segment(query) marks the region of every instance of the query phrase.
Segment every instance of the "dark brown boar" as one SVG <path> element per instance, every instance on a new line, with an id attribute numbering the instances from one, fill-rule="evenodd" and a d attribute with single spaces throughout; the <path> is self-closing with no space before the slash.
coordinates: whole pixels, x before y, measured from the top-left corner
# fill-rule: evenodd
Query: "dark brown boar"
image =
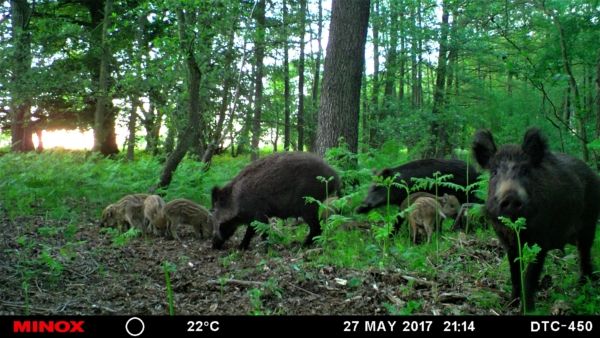
<path id="1" fill-rule="evenodd" d="M 219 249 L 227 239 L 231 237 L 239 225 L 248 224 L 245 235 L 240 245 L 240 249 L 247 249 L 256 230 L 249 224 L 253 221 L 268 222 L 270 217 L 286 218 L 291 217 L 301 217 L 310 227 L 309 233 L 305 240 L 304 245 L 310 245 L 315 237 L 321 233 L 318 215 L 318 203 L 306 203 L 305 197 L 309 196 L 322 201 L 339 189 L 339 178 L 336 172 L 319 157 L 313 154 L 301 152 L 286 152 L 271 155 L 258 160 L 250 164 L 239 173 L 231 182 L 222 188 L 214 187 L 212 191 L 212 207 L 217 226 L 213 239 L 213 247 Z M 318 175 L 327 178 L 333 177 L 327 188 L 325 184 L 317 179 Z"/>
<path id="2" fill-rule="evenodd" d="M 485 130 L 478 131 L 474 138 L 473 151 L 478 163 L 485 169 L 490 170 L 490 177 L 487 201 L 485 205 L 486 212 L 508 256 L 512 283 L 512 299 L 520 298 L 521 292 L 521 281 L 518 260 L 518 249 L 515 232 L 499 221 L 498 216 L 504 216 L 514 221 L 520 217 L 526 218 L 526 229 L 520 232 L 521 243 L 537 244 L 541 249 L 535 262 L 529 264 L 525 277 L 525 300 L 521 299 L 521 305 L 526 305 L 527 310 L 533 310 L 535 293 L 548 250 L 555 249 L 562 249 L 567 243 L 576 244 L 579 252 L 581 279 L 592 275 L 591 253 L 600 207 L 600 177 L 582 161 L 566 154 L 550 152 L 547 142 L 537 128 L 527 130 L 522 145 L 505 145 L 497 149 L 491 133 Z"/>

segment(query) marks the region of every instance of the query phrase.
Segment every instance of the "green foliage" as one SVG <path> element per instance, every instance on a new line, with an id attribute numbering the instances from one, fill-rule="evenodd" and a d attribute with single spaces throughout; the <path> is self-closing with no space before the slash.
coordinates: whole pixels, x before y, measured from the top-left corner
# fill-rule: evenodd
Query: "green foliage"
<path id="1" fill-rule="evenodd" d="M 522 247 L 521 244 L 520 232 L 526 229 L 526 219 L 522 217 L 513 222 L 508 218 L 500 216 L 499 219 L 503 224 L 505 226 L 511 229 L 515 232 L 517 240 L 518 256 L 515 260 L 518 260 L 520 272 L 521 290 L 521 305 L 523 313 L 527 313 L 527 309 L 525 299 L 525 271 L 528 264 L 534 262 L 538 253 L 542 250 L 536 243 L 531 248 L 526 242 Z"/>
<path id="2" fill-rule="evenodd" d="M 128 245 L 133 239 L 139 237 L 141 234 L 141 230 L 133 227 L 122 233 L 118 230 L 113 228 L 105 228 L 100 230 L 106 233 L 112 237 L 112 245 L 116 247 L 120 247 Z"/>
<path id="3" fill-rule="evenodd" d="M 173 292 L 171 284 L 171 279 L 170 275 L 176 271 L 176 267 L 175 264 L 165 261 L 162 265 L 162 269 L 164 273 L 167 293 L 168 306 L 169 310 L 169 314 L 170 316 L 174 316 L 175 314 L 174 307 Z"/>

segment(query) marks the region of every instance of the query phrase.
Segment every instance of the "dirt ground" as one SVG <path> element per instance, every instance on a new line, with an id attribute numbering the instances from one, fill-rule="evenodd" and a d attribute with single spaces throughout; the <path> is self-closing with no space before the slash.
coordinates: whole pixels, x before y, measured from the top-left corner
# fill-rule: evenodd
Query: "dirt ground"
<path id="1" fill-rule="evenodd" d="M 168 300 L 163 262 L 167 261 L 176 264 L 176 271 L 171 274 L 175 313 L 183 315 L 244 315 L 253 314 L 298 315 L 367 315 L 390 314 L 389 307 L 402 310 L 421 302 L 411 314 L 513 314 L 517 310 L 507 306 L 485 309 L 475 306 L 471 296 L 477 291 L 485 290 L 496 297 L 498 304 L 508 304 L 508 296 L 498 281 L 490 280 L 475 273 L 463 273 L 458 279 L 455 272 L 440 269 L 435 280 L 428 280 L 418 273 L 404 270 L 400 267 L 393 269 L 370 268 L 366 270 L 356 270 L 310 264 L 323 251 L 317 246 L 305 250 L 298 245 L 290 247 L 271 247 L 278 255 L 268 255 L 257 237 L 253 240 L 250 251 L 240 252 L 235 248 L 243 232 L 239 231 L 233 239 L 228 241 L 224 251 L 211 250 L 209 240 L 194 239 L 191 229 L 181 231 L 182 242 L 155 237 L 135 238 L 125 246 L 113 246 L 110 234 L 100 232 L 95 220 L 90 219 L 87 224 L 76 225 L 77 231 L 67 244 L 64 231 L 54 235 L 40 234 L 39 228 L 51 225 L 65 228 L 66 224 L 47 224 L 42 216 L 11 220 L 1 219 L 0 235 L 0 315 L 43 314 L 93 315 L 168 314 Z M 483 242 L 464 237 L 460 245 L 468 248 L 467 254 L 458 255 L 450 249 L 446 254 L 454 260 L 476 261 L 483 265 L 498 266 L 504 258 L 496 238 Z M 52 271 L 52 260 L 44 261 L 44 249 L 61 264 Z"/>

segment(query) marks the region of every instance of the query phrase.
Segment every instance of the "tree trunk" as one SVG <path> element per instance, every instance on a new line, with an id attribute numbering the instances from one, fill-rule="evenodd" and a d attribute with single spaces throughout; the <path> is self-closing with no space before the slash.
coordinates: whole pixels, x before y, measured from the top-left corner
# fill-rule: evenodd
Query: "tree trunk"
<path id="1" fill-rule="evenodd" d="M 228 107 L 230 102 L 230 91 L 233 84 L 233 77 L 232 79 L 234 56 L 234 44 L 235 30 L 232 28 L 228 39 L 227 48 L 224 63 L 225 63 L 223 79 L 223 87 L 221 103 L 219 109 L 219 113 L 216 126 L 210 142 L 209 143 L 202 157 L 202 162 L 206 163 L 210 163 L 215 151 L 219 146 L 223 138 L 224 133 L 223 132 L 224 124 Z"/>
<path id="2" fill-rule="evenodd" d="M 559 41 L 564 70 L 568 74 L 570 90 L 574 94 L 573 105 L 575 110 L 574 115 L 578 123 L 579 135 L 584 161 L 589 161 L 589 151 L 587 147 L 588 140 L 587 133 L 585 126 L 585 123 L 587 119 L 586 112 L 582 110 L 581 98 L 577 83 L 571 67 L 571 61 L 568 55 L 568 48 L 566 44 L 566 40 L 564 30 L 558 16 L 552 16 L 544 7 L 545 13 L 552 18 L 557 28 L 559 35 Z"/>
<path id="3" fill-rule="evenodd" d="M 398 100 L 401 104 L 404 99 L 405 94 L 405 90 L 404 86 L 405 86 L 406 59 L 405 38 L 405 30 L 404 26 L 405 22 L 404 11 L 404 7 L 399 13 L 399 21 L 400 41 L 400 45 L 401 51 L 399 65 L 399 74 L 398 76 L 399 78 Z"/>
<path id="4" fill-rule="evenodd" d="M 323 85 L 322 89 L 317 132 L 317 154 L 324 155 L 327 149 L 338 146 L 341 136 L 349 146 L 349 151 L 356 153 L 358 146 L 358 130 L 361 78 L 363 70 L 365 57 L 365 47 L 369 16 L 370 5 L 369 0 L 348 1 L 344 0 L 333 0 L 328 45 L 325 59 Z"/>
<path id="5" fill-rule="evenodd" d="M 149 108 L 147 112 L 144 112 L 144 118 L 142 123 L 146 131 L 146 147 L 145 151 L 154 156 L 158 155 L 158 150 L 160 133 L 160 129 L 162 124 L 163 116 L 162 110 L 165 105 L 164 101 L 159 93 L 151 89 L 149 95 Z"/>
<path id="6" fill-rule="evenodd" d="M 131 99 L 131 105 L 132 105 L 129 118 L 128 125 L 128 130 L 129 132 L 128 137 L 128 141 L 127 152 L 126 157 L 128 161 L 134 161 L 134 154 L 136 139 L 136 129 L 137 111 L 139 104 L 139 98 L 132 96 Z"/>
<path id="7" fill-rule="evenodd" d="M 398 32 L 398 10 L 396 2 L 392 1 L 390 3 L 390 38 L 389 36 L 390 43 L 386 61 L 386 73 L 384 93 L 385 93 L 384 99 L 386 102 L 386 110 L 388 110 L 396 97 L 396 92 L 395 83 L 397 75 L 397 66 Z"/>
<path id="8" fill-rule="evenodd" d="M 309 146 L 309 151 L 314 152 L 316 145 L 316 136 L 317 120 L 319 104 L 319 98 L 320 72 L 323 49 L 321 41 L 322 37 L 323 15 L 323 11 L 322 0 L 317 0 L 318 4 L 317 35 L 318 50 L 315 62 L 315 68 L 312 89 L 312 109 L 310 125 L 311 125 L 310 132 L 308 136 Z"/>
<path id="9" fill-rule="evenodd" d="M 201 120 L 199 108 L 199 96 L 200 84 L 202 77 L 202 73 L 194 55 L 194 42 L 188 35 L 187 30 L 187 26 L 195 23 L 195 17 L 193 13 L 185 12 L 181 9 L 177 9 L 178 32 L 181 51 L 185 60 L 188 93 L 187 104 L 187 122 L 185 127 L 179 134 L 176 146 L 167 159 L 157 187 L 162 188 L 167 187 L 170 183 L 172 179 L 172 175 L 190 147 L 199 139 L 202 132 L 199 127 Z"/>
<path id="10" fill-rule="evenodd" d="M 298 80 L 298 110 L 297 114 L 298 122 L 297 128 L 298 138 L 298 151 L 304 151 L 304 131 L 305 127 L 304 104 L 304 84 L 305 78 L 304 74 L 305 62 L 305 39 L 304 37 L 306 29 L 306 10 L 307 12 L 306 0 L 300 0 L 300 13 L 301 19 L 300 26 L 300 52 L 298 68 L 299 77 Z"/>
<path id="11" fill-rule="evenodd" d="M 600 49 L 599 47 L 597 56 L 596 67 L 596 97 L 595 101 L 596 111 L 596 116 L 595 135 L 596 139 L 600 139 Z M 596 155 L 596 166 L 599 171 L 600 169 L 600 159 L 598 155 Z"/>
<path id="12" fill-rule="evenodd" d="M 369 136 L 368 138 L 372 147 L 375 147 L 379 145 L 378 135 L 378 131 L 377 127 L 381 117 L 381 111 L 379 103 L 380 79 L 379 80 L 380 67 L 379 60 L 380 56 L 379 49 L 379 32 L 381 16 L 379 12 L 379 0 L 374 0 L 372 4 L 372 11 L 370 14 L 370 19 L 372 23 L 373 45 L 373 67 L 371 99 L 370 110 L 364 113 L 370 116 L 366 116 L 370 121 L 369 132 Z"/>
<path id="13" fill-rule="evenodd" d="M 266 6 L 265 0 L 259 0 L 256 9 L 256 28 L 255 51 L 255 58 L 256 70 L 255 77 L 254 110 L 254 116 L 252 128 L 252 143 L 251 158 L 253 161 L 259 158 L 259 145 L 261 133 L 262 98 L 263 92 L 263 86 L 264 66 L 263 62 L 265 50 L 265 28 L 266 20 L 265 16 Z"/>
<path id="14" fill-rule="evenodd" d="M 368 109 L 369 109 L 368 102 L 368 91 L 367 86 L 366 67 L 363 67 L 361 87 L 361 104 L 360 115 L 362 127 L 361 132 L 362 130 L 362 152 L 366 152 L 368 149 L 371 143 L 370 137 L 371 133 L 369 122 L 369 118 Z"/>
<path id="15" fill-rule="evenodd" d="M 410 8 L 411 13 L 410 16 L 412 18 L 411 23 L 411 28 L 410 32 L 411 40 L 411 106 L 413 109 L 418 107 L 418 86 L 417 63 L 417 36 L 419 33 L 416 26 L 416 11 L 413 3 L 412 5 L 411 3 Z"/>
<path id="16" fill-rule="evenodd" d="M 98 82 L 96 96 L 96 103 L 94 115 L 94 143 L 93 150 L 101 153 L 106 156 L 118 153 L 118 148 L 116 144 L 116 134 L 114 128 L 114 121 L 115 117 L 112 105 L 112 101 L 109 95 L 109 81 L 110 73 L 109 66 L 111 54 L 109 47 L 108 36 L 108 29 L 111 24 L 110 20 L 112 12 L 113 0 L 105 0 L 104 4 L 102 26 L 99 38 L 100 48 Z"/>
<path id="17" fill-rule="evenodd" d="M 32 136 L 32 129 L 30 126 L 30 119 L 31 101 L 28 92 L 27 73 L 30 71 L 32 59 L 31 52 L 31 35 L 28 27 L 32 12 L 27 0 L 10 0 L 11 9 L 13 53 L 10 83 L 10 87 L 11 98 L 10 102 L 11 122 L 11 147 L 12 151 L 30 151 L 34 150 Z"/>
<path id="18" fill-rule="evenodd" d="M 446 79 L 447 57 L 448 20 L 449 16 L 448 11 L 448 1 L 444 0 L 442 6 L 442 14 L 441 31 L 439 43 L 438 66 L 436 72 L 436 82 L 434 92 L 433 106 L 432 111 L 433 119 L 431 128 L 432 132 L 432 140 L 427 153 L 428 157 L 440 158 L 450 153 L 451 149 L 445 123 L 444 109 L 445 105 L 444 99 L 445 83 Z"/>
<path id="19" fill-rule="evenodd" d="M 422 71 L 423 61 L 422 63 L 423 43 L 423 34 L 419 34 L 417 42 L 417 107 L 422 107 L 424 98 L 423 99 Z M 417 21 L 418 25 L 417 29 L 419 33 L 423 31 L 422 18 L 422 11 L 421 6 L 422 4 L 420 0 L 417 0 Z"/>
<path id="20" fill-rule="evenodd" d="M 288 14 L 286 0 L 283 0 L 283 13 L 284 47 L 284 65 L 283 63 L 284 71 L 284 150 L 289 151 L 290 146 L 291 142 L 290 99 L 290 80 L 289 57 L 289 47 L 288 42 L 289 38 L 288 29 Z"/>

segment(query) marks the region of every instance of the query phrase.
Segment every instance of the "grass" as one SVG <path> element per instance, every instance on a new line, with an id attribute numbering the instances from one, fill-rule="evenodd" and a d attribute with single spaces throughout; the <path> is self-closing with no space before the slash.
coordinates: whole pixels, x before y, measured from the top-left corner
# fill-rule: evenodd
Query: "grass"
<path id="1" fill-rule="evenodd" d="M 358 155 L 359 168 L 340 170 L 341 176 L 358 180 L 359 184 L 345 189 L 346 198 L 339 199 L 342 215 L 332 215 L 323 224 L 323 232 L 315 245 L 319 250 L 300 249 L 300 243 L 308 232 L 308 225 L 290 226 L 281 221 L 271 224 L 255 224 L 261 229 L 270 233 L 268 251 L 255 253 L 276 260 L 288 251 L 303 256 L 290 267 L 300 281 L 313 279 L 315 268 L 330 266 L 368 271 L 404 271 L 420 278 L 451 284 L 463 285 L 465 275 L 474 276 L 482 285 L 464 286 L 469 294 L 467 302 L 472 307 L 500 310 L 505 304 L 499 292 L 510 294 L 508 265 L 502 251 L 494 252 L 463 246 L 459 234 L 447 230 L 434 234 L 430 244 L 412 245 L 407 226 L 403 226 L 395 237 L 377 237 L 374 229 L 385 227 L 397 213 L 393 206 L 386 206 L 375 211 L 380 217 L 353 214 L 353 210 L 361 201 L 371 181 L 371 168 L 396 165 L 406 159 L 405 151 L 388 146 L 379 153 Z M 17 226 L 16 250 L 9 253 L 19 255 L 20 284 L 27 309 L 30 305 L 27 297 L 33 286 L 30 279 L 35 276 L 51 283 L 57 283 L 64 273 L 64 262 L 77 252 L 82 240 L 77 238 L 80 225 L 97 222 L 103 207 L 130 193 L 144 192 L 155 183 L 163 166 L 156 159 L 140 154 L 134 162 L 101 158 L 85 152 L 47 151 L 40 154 L 7 154 L 0 156 L 0 213 Z M 558 304 L 565 303 L 573 314 L 600 314 L 600 290 L 591 283 L 580 286 L 577 281 L 579 269 L 576 248 L 568 245 L 563 255 L 550 252 L 542 274 L 552 276 L 551 286 L 539 293 L 536 302 L 539 313 L 550 314 Z M 186 159 L 181 163 L 165 196 L 166 201 L 183 196 L 210 207 L 210 189 L 216 185 L 222 186 L 250 161 L 247 156 L 234 158 L 224 155 L 215 158 L 209 171 L 203 172 L 199 163 Z M 251 314 L 266 314 L 275 311 L 265 307 L 264 299 L 281 297 L 281 287 L 274 281 L 268 281 L 264 286 L 247 292 Z M 424 304 L 414 298 L 402 306 L 390 303 L 382 304 L 390 314 L 408 314 L 420 312 Z M 474 227 L 466 238 L 470 241 L 489 244 L 495 236 L 492 230 Z M 115 232 L 112 236 L 114 246 L 126 246 L 140 234 Z M 236 249 L 224 253 L 217 263 L 226 268 L 234 265 L 241 255 Z M 167 301 L 170 314 L 174 308 L 168 270 L 163 269 L 167 286 Z M 600 267 L 600 239 L 596 238 L 592 254 L 595 267 Z M 47 224 L 32 224 L 27 215 L 46 220 Z M 498 261 L 496 265 L 483 264 L 478 255 L 483 255 L 489 260 Z M 364 287 L 360 278 L 349 282 L 357 288 Z M 406 296 L 415 293 L 412 285 L 406 284 Z M 392 163 L 389 159 L 392 155 L 403 160 Z M 364 225 L 347 228 L 348 223 Z"/>

